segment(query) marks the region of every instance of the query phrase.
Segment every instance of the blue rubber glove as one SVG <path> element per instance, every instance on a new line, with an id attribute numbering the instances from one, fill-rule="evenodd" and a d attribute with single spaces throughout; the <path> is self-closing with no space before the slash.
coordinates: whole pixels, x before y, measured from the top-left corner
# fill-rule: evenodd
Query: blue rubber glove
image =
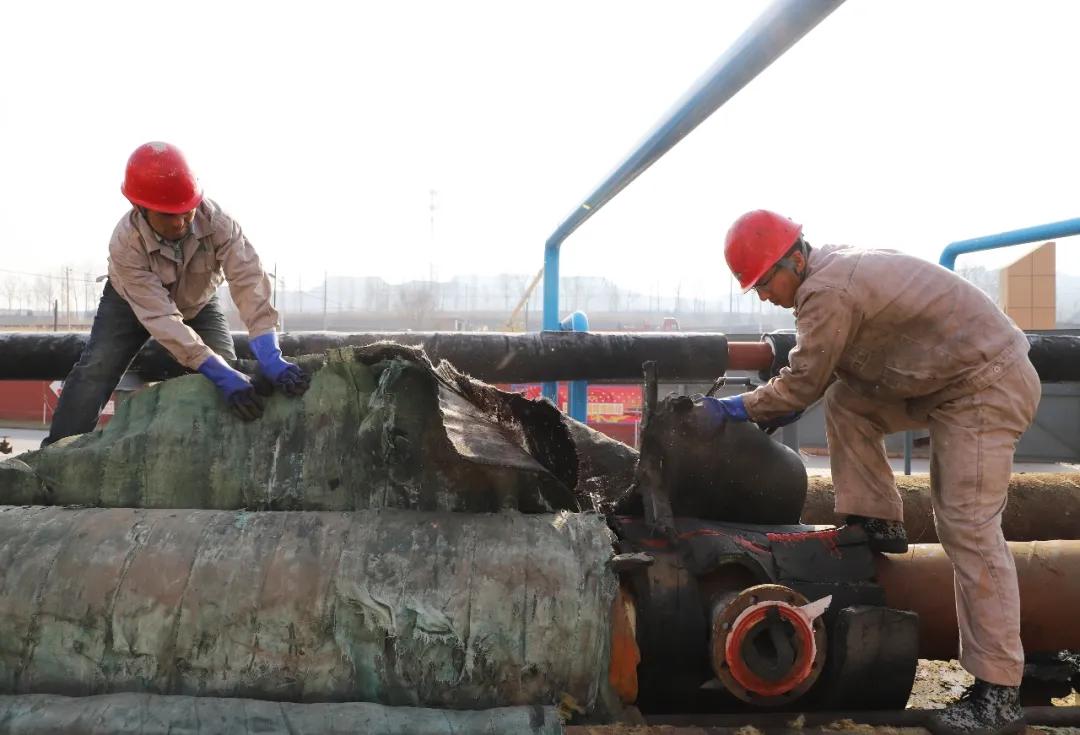
<path id="1" fill-rule="evenodd" d="M 737 395 L 723 398 L 702 397 L 702 406 L 714 423 L 721 424 L 729 421 L 742 422 L 750 421 L 742 396 Z"/>
<path id="2" fill-rule="evenodd" d="M 249 339 L 249 345 L 257 360 L 261 371 L 277 386 L 285 393 L 290 396 L 298 396 L 304 394 L 310 385 L 310 378 L 300 367 L 283 359 L 276 332 L 272 332 Z"/>
<path id="3" fill-rule="evenodd" d="M 199 367 L 198 371 L 213 382 L 223 395 L 231 410 L 244 421 L 251 421 L 261 417 L 263 409 L 262 401 L 256 393 L 250 379 L 245 375 L 229 366 L 221 356 L 212 353 Z"/>

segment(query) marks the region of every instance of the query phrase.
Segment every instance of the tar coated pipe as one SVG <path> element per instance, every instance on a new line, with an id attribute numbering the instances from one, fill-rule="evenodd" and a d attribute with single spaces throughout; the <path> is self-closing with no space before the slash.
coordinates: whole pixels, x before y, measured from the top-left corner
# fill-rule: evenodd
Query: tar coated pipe
<path id="1" fill-rule="evenodd" d="M 280 335 L 281 348 L 286 356 L 316 353 L 348 345 L 364 345 L 383 340 L 422 346 L 434 364 L 444 359 L 462 371 L 487 382 L 514 383 L 548 380 L 641 380 L 643 362 L 656 360 L 661 381 L 711 381 L 729 369 L 762 369 L 772 363 L 772 348 L 766 343 L 731 343 L 721 333 L 631 333 L 571 332 L 516 333 L 467 332 L 379 332 L 356 334 L 326 332 L 303 332 Z M 0 380 L 62 380 L 79 357 L 88 335 L 84 333 L 14 333 L 0 333 Z M 158 380 L 184 373 L 181 367 L 153 340 L 137 356 L 130 369 L 147 380 Z M 233 333 L 237 355 L 244 360 L 252 358 L 245 333 Z"/>
<path id="2" fill-rule="evenodd" d="M 1009 547 L 1015 560 L 1020 590 L 1021 612 L 1021 637 L 1026 654 L 1080 649 L 1080 628 L 1077 624 L 1077 613 L 1080 609 L 1080 541 L 1009 542 Z M 958 631 L 954 599 L 952 566 L 942 546 L 937 544 L 915 544 L 904 554 L 880 555 L 877 560 L 878 581 L 885 590 L 887 606 L 916 612 L 919 616 L 919 658 L 947 660 L 958 658 Z"/>
<path id="3" fill-rule="evenodd" d="M 843 0 L 775 0 L 711 67 L 700 77 L 662 118 L 635 149 L 586 199 L 579 204 L 547 240 L 544 259 L 543 326 L 545 330 L 558 330 L 559 282 L 559 255 L 562 242 L 589 218 L 791 47 L 826 17 L 842 4 Z"/>
<path id="4" fill-rule="evenodd" d="M 1042 382 L 1071 382 L 1080 381 L 1080 336 L 1059 334 L 1027 334 L 1030 346 L 1028 355 Z M 764 381 L 777 375 L 782 368 L 789 366 L 789 354 L 796 344 L 796 334 L 790 331 L 780 331 L 764 335 L 763 339 L 771 345 L 771 350 L 775 355 L 773 362 L 765 369 L 760 369 L 759 378 Z"/>

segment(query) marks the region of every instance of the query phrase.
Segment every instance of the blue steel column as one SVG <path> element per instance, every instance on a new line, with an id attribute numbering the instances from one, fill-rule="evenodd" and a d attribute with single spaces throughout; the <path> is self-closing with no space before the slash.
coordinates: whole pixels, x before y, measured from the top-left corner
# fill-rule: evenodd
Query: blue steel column
<path id="1" fill-rule="evenodd" d="M 571 381 L 568 390 L 568 408 L 567 412 L 570 417 L 583 423 L 587 421 L 588 382 L 584 380 Z M 589 327 L 587 317 L 582 311 L 575 311 L 560 322 L 560 328 L 564 331 L 587 332 Z"/>
<path id="2" fill-rule="evenodd" d="M 561 241 L 553 246 L 550 240 L 545 250 L 544 265 L 543 306 L 542 331 L 560 331 L 560 324 L 558 318 L 559 295 L 558 291 L 559 277 L 559 247 Z M 543 382 L 542 387 L 542 396 L 557 404 L 558 383 L 554 382 Z M 554 300 L 554 306 L 549 309 L 549 300 Z"/>
<path id="3" fill-rule="evenodd" d="M 559 323 L 559 256 L 562 243 L 572 232 L 779 57 L 815 26 L 842 4 L 844 0 L 776 0 L 689 89 L 629 156 L 603 182 L 589 197 L 577 207 L 549 238 L 546 244 L 543 301 L 543 330 L 557 330 Z"/>

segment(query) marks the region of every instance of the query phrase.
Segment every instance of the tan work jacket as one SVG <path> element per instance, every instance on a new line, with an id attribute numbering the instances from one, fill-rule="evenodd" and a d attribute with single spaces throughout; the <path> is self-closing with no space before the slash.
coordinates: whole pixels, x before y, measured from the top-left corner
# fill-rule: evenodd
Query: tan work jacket
<path id="1" fill-rule="evenodd" d="M 183 320 L 193 318 L 209 302 L 222 282 L 227 280 L 232 298 L 252 338 L 274 331 L 278 323 L 278 313 L 271 304 L 271 285 L 255 251 L 237 224 L 213 201 L 205 198 L 197 209 L 190 232 L 179 244 L 183 258 L 179 260 L 172 244 L 159 240 L 140 211 L 134 208 L 120 220 L 110 239 L 108 272 L 111 285 L 129 304 L 147 331 L 183 365 L 195 371 L 213 352 Z"/>
<path id="2" fill-rule="evenodd" d="M 912 416 L 919 418 L 940 403 L 984 389 L 1012 363 L 1026 355 L 1030 347 L 1026 336 L 982 291 L 954 273 L 938 265 L 896 251 L 859 249 L 843 246 L 828 246 L 810 251 L 808 274 L 795 295 L 797 343 L 789 356 L 790 365 L 768 383 L 743 396 L 748 414 L 755 420 L 766 420 L 805 408 L 819 398 L 834 379 L 842 380 L 863 396 L 884 401 L 905 401 Z"/>

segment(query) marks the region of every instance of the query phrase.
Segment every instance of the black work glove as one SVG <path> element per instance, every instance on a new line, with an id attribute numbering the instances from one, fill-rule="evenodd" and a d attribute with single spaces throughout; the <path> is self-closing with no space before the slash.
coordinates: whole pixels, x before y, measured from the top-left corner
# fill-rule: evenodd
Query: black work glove
<path id="1" fill-rule="evenodd" d="M 242 420 L 250 422 L 258 419 L 263 415 L 264 401 L 256 392 L 254 386 L 233 393 L 228 397 L 227 402 L 231 411 Z"/>
<path id="2" fill-rule="evenodd" d="M 277 376 L 276 381 L 277 387 L 281 389 L 287 396 L 296 397 L 303 395 L 309 388 L 311 379 L 309 374 L 301 368 L 294 364 L 290 364 L 290 369 L 284 370 Z"/>

